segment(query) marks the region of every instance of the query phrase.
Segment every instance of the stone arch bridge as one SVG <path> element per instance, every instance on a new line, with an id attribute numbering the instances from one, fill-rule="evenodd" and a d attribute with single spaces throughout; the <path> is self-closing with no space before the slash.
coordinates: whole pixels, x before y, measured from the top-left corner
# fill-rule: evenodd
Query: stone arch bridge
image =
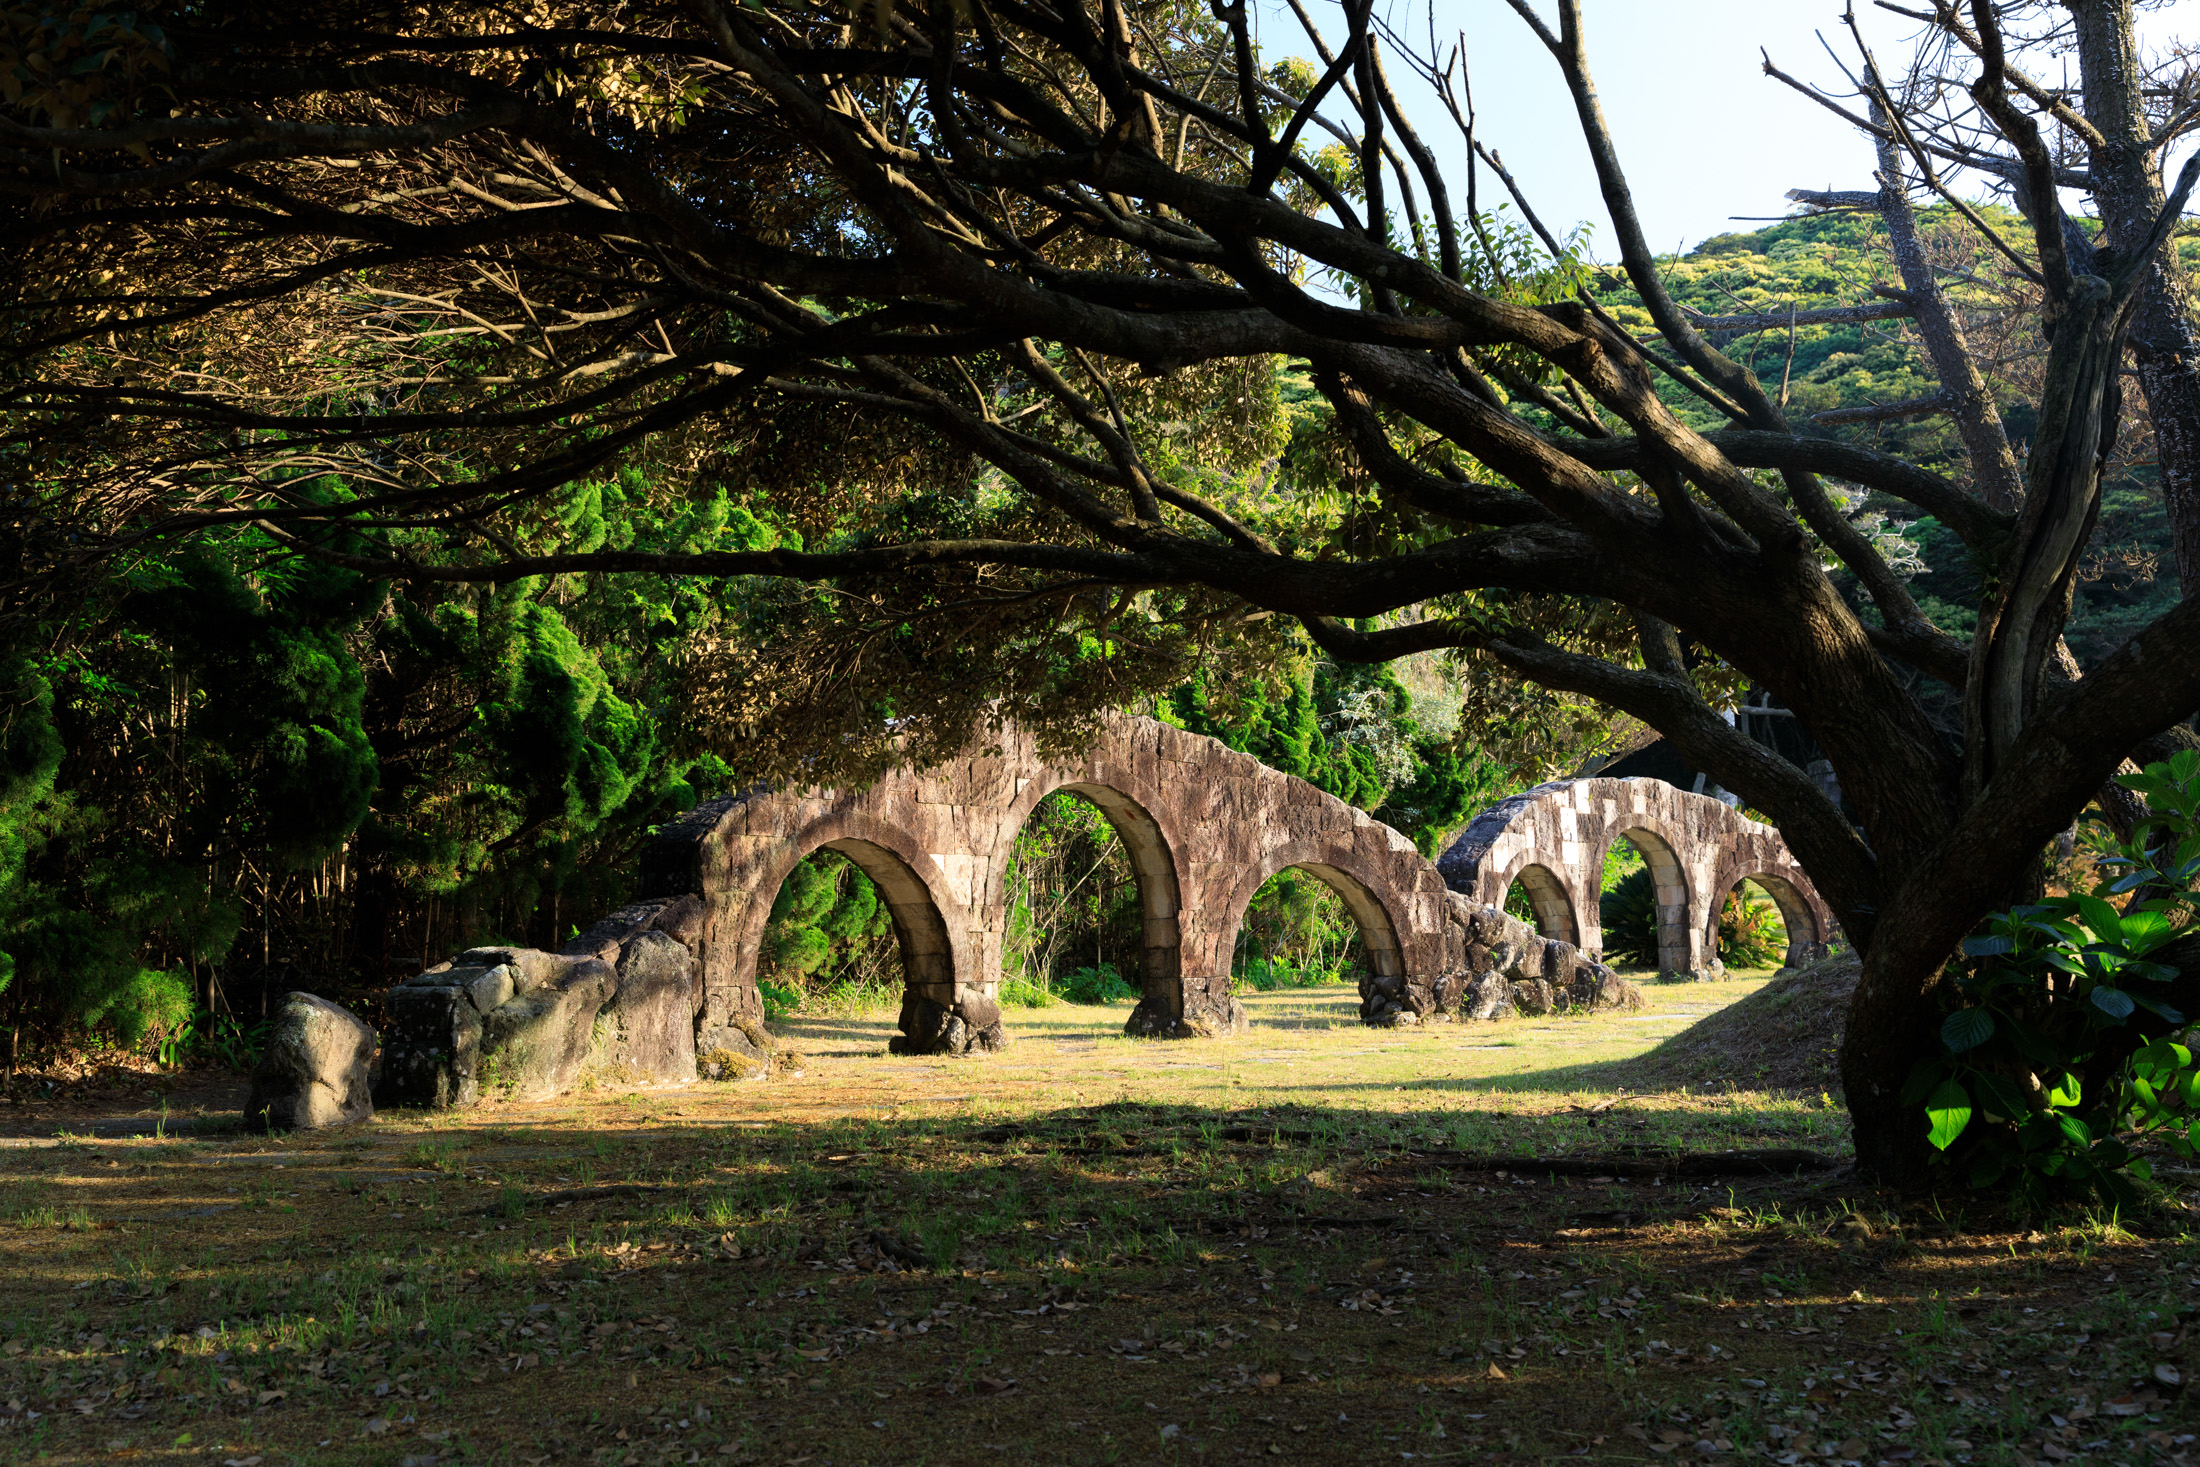
<path id="1" fill-rule="evenodd" d="M 1589 780 L 1543 786 L 1501 803 L 1474 821 L 1437 863 L 1366 813 L 1211 739 L 1141 717 L 1115 717 L 1087 753 L 1063 764 L 1041 759 L 1030 736 L 1011 726 L 937 770 L 893 772 L 864 790 L 761 789 L 707 803 L 662 829 L 644 855 L 643 896 L 658 903 L 690 896 L 682 936 L 695 955 L 696 1053 L 751 1032 L 763 1014 L 756 973 L 768 915 L 783 881 L 798 862 L 821 848 L 844 854 L 873 880 L 890 907 L 908 981 L 896 1049 L 929 1054 L 995 1046 L 1005 1039 L 997 997 L 1007 913 L 1006 870 L 1015 837 L 1043 798 L 1065 790 L 1095 803 L 1116 827 L 1136 873 L 1144 924 L 1140 999 L 1126 1027 L 1134 1034 L 1168 1037 L 1228 1032 L 1244 1022 L 1229 987 L 1236 933 L 1260 885 L 1286 867 L 1307 870 L 1338 892 L 1359 924 L 1367 960 L 1361 1011 L 1368 1022 L 1408 1022 L 1455 1009 L 1485 972 L 1561 987 L 1595 968 L 1602 941 L 1598 909 L 1604 853 L 1621 838 L 1640 848 L 1659 885 L 1662 971 L 1698 977 L 1711 965 L 1719 905 L 1738 881 L 1754 878 L 1778 900 L 1790 937 L 1790 963 L 1812 956 L 1834 932 L 1831 916 L 1774 831 L 1716 801 L 1649 780 Z M 1534 934 L 1500 912 L 1512 881 L 1524 881 L 1538 918 Z M 646 927 L 649 904 L 628 910 Z"/>

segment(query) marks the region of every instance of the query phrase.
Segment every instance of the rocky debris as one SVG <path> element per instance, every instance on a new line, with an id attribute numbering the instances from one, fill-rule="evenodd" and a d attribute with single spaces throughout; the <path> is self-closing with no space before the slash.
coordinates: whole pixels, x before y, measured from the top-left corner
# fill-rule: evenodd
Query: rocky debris
<path id="1" fill-rule="evenodd" d="M 328 1000 L 299 991 L 284 997 L 262 1058 L 254 1071 L 245 1113 L 246 1126 L 253 1129 L 312 1129 L 361 1123 L 371 1119 L 373 1066 L 378 1040 L 374 1031 L 347 1010 Z"/>
<path id="2" fill-rule="evenodd" d="M 1467 970 L 1420 981 L 1409 978 L 1363 979 L 1363 1019 L 1370 1023 L 1427 1022 L 1436 1017 L 1490 1022 L 1517 1013 L 1537 1015 L 1573 1008 L 1597 1010 L 1642 1008 L 1645 1002 L 1638 987 L 1571 944 L 1542 937 L 1533 927 L 1495 907 L 1475 905 L 1462 896 L 1452 895 L 1450 918 L 1462 931 Z"/>
<path id="3" fill-rule="evenodd" d="M 704 932 L 705 907 L 700 897 L 687 893 L 634 903 L 613 912 L 558 949 L 560 954 L 593 957 L 616 963 L 616 950 L 644 931 L 659 931 L 693 952 Z"/>
<path id="4" fill-rule="evenodd" d="M 468 1107 L 479 1099 L 478 1069 L 483 1019 L 466 986 L 434 982 L 455 967 L 420 974 L 389 992 L 386 1003 L 387 1026 L 381 1069 L 373 1090 L 374 1103 L 381 1107 L 410 1106 L 440 1109 Z"/>
<path id="5" fill-rule="evenodd" d="M 598 1013 L 619 989 L 616 971 L 599 958 L 569 959 L 570 966 L 548 983 L 529 989 L 483 1016 L 481 1082 L 515 1099 L 547 1099 L 573 1087 L 590 1055 Z"/>
<path id="6" fill-rule="evenodd" d="M 678 932 L 700 933 L 701 903 L 689 898 L 651 903 L 638 915 L 630 907 L 557 952 L 519 948 L 476 948 L 409 979 L 389 994 L 390 1031 L 377 1097 L 380 1104 L 442 1108 L 471 1106 L 486 1088 L 517 1099 L 543 1099 L 567 1092 L 588 1072 L 613 1081 L 680 1083 L 696 1078 L 697 963 Z M 739 1055 L 753 1040 L 717 1034 L 709 1050 L 744 1059 L 721 1070 L 764 1068 Z"/>
<path id="7" fill-rule="evenodd" d="M 1511 984 L 1500 972 L 1488 971 L 1470 976 L 1466 981 L 1455 1012 L 1458 1019 L 1476 1021 L 1493 1021 L 1510 1016 L 1515 1012 Z"/>
<path id="8" fill-rule="evenodd" d="M 767 1078 L 777 1054 L 776 1042 L 760 1021 L 738 1016 L 727 1024 L 702 1026 L 695 1040 L 698 1077 L 713 1081 L 735 1081 Z"/>

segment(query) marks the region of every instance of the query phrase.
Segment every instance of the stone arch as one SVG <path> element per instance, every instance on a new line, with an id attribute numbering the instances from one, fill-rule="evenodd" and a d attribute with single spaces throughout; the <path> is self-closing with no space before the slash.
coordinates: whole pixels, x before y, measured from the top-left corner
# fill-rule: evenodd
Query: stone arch
<path id="1" fill-rule="evenodd" d="M 710 802 L 663 826 L 643 857 L 642 898 L 696 895 L 702 908 L 693 943 L 702 982 L 698 1046 L 713 1048 L 712 1029 L 761 1019 L 754 969 L 771 901 L 795 860 L 839 841 L 889 894 L 908 966 L 934 1009 L 957 1016 L 963 1035 L 998 1033 L 999 958 L 1006 921 L 1003 874 L 1017 833 L 1040 799 L 1062 788 L 1098 804 L 1124 838 L 1138 875 L 1145 918 L 1144 995 L 1127 1028 L 1142 1035 L 1220 1033 L 1243 1021 L 1229 990 L 1232 949 L 1244 911 L 1259 883 L 1286 866 L 1303 866 L 1343 893 L 1366 935 L 1371 971 L 1362 1016 L 1377 1024 L 1435 1011 L 1473 967 L 1476 912 L 1501 907 L 1512 880 L 1533 868 L 1540 923 L 1560 946 L 1599 948 L 1602 857 L 1611 840 L 1636 829 L 1654 834 L 1679 868 L 1686 910 L 1687 975 L 1701 973 L 1719 898 L 1743 875 L 1777 879 L 1811 919 L 1790 924 L 1820 944 L 1834 931 L 1831 916 L 1774 831 L 1715 801 L 1651 780 L 1592 779 L 1544 785 L 1485 810 L 1433 865 L 1403 835 L 1334 797 L 1216 741 L 1148 718 L 1110 716 L 1081 754 L 1042 757 L 1033 735 L 1009 723 L 978 732 L 964 752 L 931 770 L 896 769 L 864 789 L 761 788 Z M 1683 971 L 1681 943 L 1660 941 L 1676 975 Z"/>
<path id="2" fill-rule="evenodd" d="M 1044 799 L 1064 792 L 1089 801 L 1107 818 L 1125 848 L 1138 889 L 1142 920 L 1141 991 L 1152 995 L 1179 983 L 1182 969 L 1182 890 L 1176 857 L 1176 843 L 1149 806 L 1108 781 L 1073 777 L 1042 777 L 1029 780 L 1010 809 L 1005 833 L 1011 846 Z M 995 874 L 991 905 L 1005 914 L 1007 863 L 1004 858 Z"/>
<path id="3" fill-rule="evenodd" d="M 1406 942 L 1401 941 L 1400 922 L 1373 883 L 1354 868 L 1364 868 L 1363 854 L 1346 841 L 1303 841 L 1283 846 L 1243 872 L 1214 912 L 1213 930 L 1217 938 L 1216 956 L 1221 972 L 1227 975 L 1247 910 L 1263 885 L 1285 870 L 1305 870 L 1342 898 L 1359 931 L 1369 970 L 1362 980 L 1363 1006 L 1371 992 L 1393 992 L 1402 987 L 1412 965 Z M 1366 873 L 1381 882 L 1380 873 Z"/>
<path id="4" fill-rule="evenodd" d="M 1652 778 L 1567 780 L 1537 787 L 1492 806 L 1468 826 L 1437 862 L 1448 887 L 1479 907 L 1501 907 L 1512 880 L 1528 862 L 1545 866 L 1567 894 L 1585 949 L 1601 951 L 1600 900 L 1603 859 L 1613 840 L 1639 832 L 1655 839 L 1647 844 L 1660 886 L 1660 969 L 1665 977 L 1703 977 L 1714 949 L 1718 905 L 1737 880 L 1762 872 L 1783 881 L 1820 945 L 1835 929 L 1830 911 L 1787 851 L 1777 829 L 1749 819 L 1721 801 L 1687 792 Z M 1675 905 L 1686 911 L 1678 934 L 1671 920 Z"/>
<path id="5" fill-rule="evenodd" d="M 1787 946 L 1783 961 L 1785 966 L 1802 966 L 1823 957 L 1832 932 L 1814 891 L 1796 883 L 1792 869 L 1787 875 L 1771 870 L 1741 869 L 1750 863 L 1742 862 L 1721 871 L 1710 906 L 1710 917 L 1705 937 L 1715 948 L 1719 915 L 1727 897 L 1744 881 L 1755 881 L 1773 901 L 1779 911 L 1787 934 Z"/>
<path id="6" fill-rule="evenodd" d="M 1602 873 L 1610 850 L 1623 839 L 1641 855 L 1655 885 L 1657 905 L 1658 969 L 1660 973 L 1686 973 L 1702 965 L 1693 937 L 1691 889 L 1685 865 L 1676 849 L 1670 824 L 1654 815 L 1642 814 L 1632 823 L 1608 833 L 1598 846 L 1588 870 L 1601 892 Z M 1601 901 L 1598 919 L 1582 948 L 1593 953 L 1602 952 Z"/>
<path id="7" fill-rule="evenodd" d="M 874 883 L 887 903 L 903 961 L 906 988 L 936 997 L 951 995 L 959 973 L 968 971 L 972 954 L 958 951 L 958 935 L 942 909 L 943 876 L 931 853 L 921 850 L 906 832 L 851 812 L 840 812 L 780 840 L 755 872 L 754 899 L 743 904 L 728 933 L 733 949 L 733 981 L 753 987 L 772 904 L 796 865 L 819 850 L 829 850 L 848 858 Z"/>
<path id="8" fill-rule="evenodd" d="M 1535 918 L 1536 928 L 1543 937 L 1582 946 L 1582 928 L 1568 884 L 1548 866 L 1536 861 L 1520 861 L 1496 904 L 1502 906 L 1516 883 L 1524 889 Z"/>

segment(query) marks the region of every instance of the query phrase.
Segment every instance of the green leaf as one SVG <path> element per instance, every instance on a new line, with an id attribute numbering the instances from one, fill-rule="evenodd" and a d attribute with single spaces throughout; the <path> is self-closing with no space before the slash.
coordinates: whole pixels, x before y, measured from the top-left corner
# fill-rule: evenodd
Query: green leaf
<path id="1" fill-rule="evenodd" d="M 2075 1073 L 2066 1072 L 2061 1083 L 2048 1092 L 2047 1098 L 2049 1105 L 2058 1109 L 2067 1109 L 2079 1104 L 2082 1094 L 2082 1083 Z"/>
<path id="2" fill-rule="evenodd" d="M 2122 918 L 2112 905 L 2097 896 L 2078 894 L 2074 898 L 2085 924 L 2099 940 L 2106 942 L 2122 941 L 2123 936 Z"/>
<path id="3" fill-rule="evenodd" d="M 2128 1018 L 2137 1006 L 2132 996 L 2116 988 L 2104 985 L 2094 989 L 2090 995 L 2092 1005 L 2111 1018 L 2119 1022 Z"/>
<path id="4" fill-rule="evenodd" d="M 1943 1061 L 1935 1059 L 1917 1062 L 1907 1080 L 1900 1099 L 1904 1106 L 1922 1105 L 1948 1073 L 1948 1067 Z"/>
<path id="5" fill-rule="evenodd" d="M 1950 1079 L 1942 1083 L 1928 1099 L 1926 1109 L 1930 1125 L 1929 1140 L 1939 1150 L 1946 1151 L 1968 1126 L 1973 1114 L 1971 1098 L 1967 1090 L 1957 1081 Z"/>
<path id="6" fill-rule="evenodd" d="M 2133 1000 L 2137 1005 L 2150 1011 L 2172 1024 L 2183 1025 L 2186 1021 L 2182 1011 L 2171 1005 L 2136 995 L 2132 995 Z"/>
<path id="7" fill-rule="evenodd" d="M 1975 1048 L 1991 1037 L 1995 1031 L 1995 1024 L 1992 1014 L 1984 1008 L 1972 1007 L 1959 1010 L 1947 1016 L 1941 1028 L 1940 1038 L 1950 1052 L 1959 1054 Z"/>
<path id="8" fill-rule="evenodd" d="M 1992 1072 L 1974 1071 L 1970 1078 L 1980 1103 L 1988 1112 L 2013 1122 L 2022 1120 L 2030 1111 L 2022 1088 L 2012 1079 Z"/>
<path id="9" fill-rule="evenodd" d="M 1985 957 L 2007 954 L 2014 951 L 2014 943 L 2010 938 L 2002 936 L 1968 938 L 1962 943 L 1962 951 L 1969 957 Z"/>

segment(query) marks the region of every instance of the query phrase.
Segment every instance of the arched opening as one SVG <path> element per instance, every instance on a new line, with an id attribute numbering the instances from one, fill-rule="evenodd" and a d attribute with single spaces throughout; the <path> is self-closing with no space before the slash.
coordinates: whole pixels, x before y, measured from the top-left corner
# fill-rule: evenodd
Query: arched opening
<path id="1" fill-rule="evenodd" d="M 781 1017 L 800 1009 L 816 1012 L 850 1012 L 898 1004 L 909 989 L 932 992 L 944 1002 L 953 992 L 953 963 L 944 922 L 923 881 L 897 854 L 874 842 L 848 837 L 825 842 L 790 869 L 775 897 L 758 955 L 757 980 L 768 1016 Z"/>
<path id="2" fill-rule="evenodd" d="M 1142 994 L 1176 982 L 1179 969 L 1179 895 L 1174 863 L 1158 824 L 1139 803 L 1104 785 L 1074 783 L 1057 788 L 1037 803 L 1017 835 L 1003 874 L 1005 914 L 1001 950 L 1001 1001 L 1035 1006 L 1062 1000 L 1096 1004 L 1135 1000 Z"/>
<path id="3" fill-rule="evenodd" d="M 1735 881 L 1721 899 L 1716 922 L 1720 960 L 1731 970 L 1798 966 L 1811 960 L 1821 939 L 1814 914 L 1800 892 L 1787 879 L 1766 873 L 1754 873 Z"/>
<path id="4" fill-rule="evenodd" d="M 1657 833 L 1638 826 L 1621 831 L 1607 846 L 1603 858 L 1599 917 L 1604 961 L 1622 968 L 1654 969 L 1661 973 L 1684 973 L 1696 966 L 1689 939 L 1690 923 L 1686 874 L 1668 842 Z"/>
<path id="5" fill-rule="evenodd" d="M 1529 864 L 1521 868 L 1508 888 L 1505 905 L 1508 914 L 1533 924 L 1546 939 L 1554 939 L 1579 945 L 1579 937 L 1571 900 L 1557 875 L 1541 864 Z"/>
<path id="6" fill-rule="evenodd" d="M 1292 863 L 1274 872 L 1256 888 L 1242 909 L 1233 939 L 1231 989 L 1238 994 L 1350 984 L 1364 1018 L 1368 1002 L 1387 996 L 1394 1003 L 1403 981 L 1404 968 L 1400 943 L 1390 913 L 1369 887 L 1348 871 L 1328 863 L 1310 860 Z"/>
<path id="7" fill-rule="evenodd" d="M 1356 982 L 1367 970 L 1367 951 L 1357 919 L 1340 891 L 1310 870 L 1292 866 L 1278 872 L 1261 885 L 1248 904 L 1234 940 L 1231 970 L 1233 990 L 1240 993 Z"/>

